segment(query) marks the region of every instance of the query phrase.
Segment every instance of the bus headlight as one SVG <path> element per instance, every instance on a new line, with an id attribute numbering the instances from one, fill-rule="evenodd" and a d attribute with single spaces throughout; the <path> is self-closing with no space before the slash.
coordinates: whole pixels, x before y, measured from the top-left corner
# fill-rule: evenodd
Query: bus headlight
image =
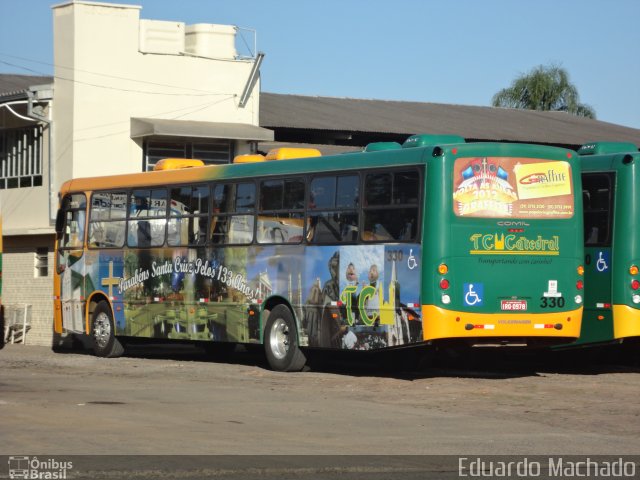
<path id="1" fill-rule="evenodd" d="M 574 299 L 575 301 L 575 303 L 580 304 L 582 303 L 582 296 L 580 295 L 576 295 Z"/>
<path id="2" fill-rule="evenodd" d="M 442 297 L 442 303 L 445 304 L 450 304 L 451 300 L 450 296 L 446 294 L 443 294 Z"/>

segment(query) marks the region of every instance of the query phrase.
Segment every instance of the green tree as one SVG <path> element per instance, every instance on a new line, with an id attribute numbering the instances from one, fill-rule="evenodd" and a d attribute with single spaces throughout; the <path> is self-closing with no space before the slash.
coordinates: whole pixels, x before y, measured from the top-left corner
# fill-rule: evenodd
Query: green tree
<path id="1" fill-rule="evenodd" d="M 515 79 L 510 87 L 501 90 L 495 94 L 492 100 L 492 105 L 498 107 L 505 107 L 522 109 L 552 111 L 564 111 L 579 116 L 595 119 L 597 115 L 591 106 L 580 103 L 577 89 L 569 80 L 569 76 L 566 70 L 555 65 L 547 66 L 540 65 L 526 74 L 522 74 Z"/>

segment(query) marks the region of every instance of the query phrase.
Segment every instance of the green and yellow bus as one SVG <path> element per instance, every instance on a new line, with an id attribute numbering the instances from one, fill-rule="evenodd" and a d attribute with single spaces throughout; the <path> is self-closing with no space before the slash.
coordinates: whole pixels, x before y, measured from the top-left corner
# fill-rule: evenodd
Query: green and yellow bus
<path id="1" fill-rule="evenodd" d="M 362 350 L 446 344 L 539 346 L 567 343 L 578 338 L 582 313 L 583 255 L 580 172 L 575 152 L 553 147 L 517 144 L 467 143 L 458 136 L 415 135 L 401 145 L 394 143 L 371 144 L 362 152 L 323 157 L 314 149 L 281 149 L 268 155 L 237 156 L 235 164 L 208 166 L 193 160 L 165 159 L 153 172 L 71 180 L 62 185 L 56 230 L 55 331 L 91 336 L 97 356 L 121 355 L 126 338 L 139 337 L 197 342 L 212 350 L 236 343 L 263 344 L 271 368 L 297 371 L 305 365 L 305 351 L 312 348 Z"/>
<path id="2" fill-rule="evenodd" d="M 613 142 L 593 142 L 584 145 L 577 151 L 581 158 L 584 218 L 585 272 L 584 314 L 580 339 L 573 345 L 618 342 L 640 337 L 640 165 L 640 153 L 637 146 L 631 143 Z"/>

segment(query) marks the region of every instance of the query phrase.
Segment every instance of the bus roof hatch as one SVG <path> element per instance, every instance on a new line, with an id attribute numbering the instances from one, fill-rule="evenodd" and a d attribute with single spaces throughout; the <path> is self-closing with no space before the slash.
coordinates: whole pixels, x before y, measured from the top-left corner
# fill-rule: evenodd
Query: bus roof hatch
<path id="1" fill-rule="evenodd" d="M 234 157 L 233 163 L 236 164 L 251 163 L 262 162 L 266 161 L 265 157 L 260 154 L 245 154 L 241 155 L 238 155 Z"/>
<path id="2" fill-rule="evenodd" d="M 322 155 L 320 151 L 316 149 L 312 148 L 303 148 L 285 147 L 274 149 L 269 151 L 265 158 L 267 161 L 274 160 L 296 159 L 303 158 L 314 157 L 318 157 Z"/>
<path id="3" fill-rule="evenodd" d="M 589 155 L 611 154 L 616 153 L 637 152 L 638 148 L 635 144 L 628 142 L 590 142 L 581 146 L 577 153 L 582 156 Z"/>
<path id="4" fill-rule="evenodd" d="M 180 169 L 197 167 L 201 167 L 205 165 L 202 160 L 194 159 L 170 158 L 164 158 L 156 163 L 153 169 L 155 171 Z"/>
<path id="5" fill-rule="evenodd" d="M 388 150 L 400 149 L 401 145 L 396 142 L 373 142 L 375 143 L 370 143 L 365 147 L 364 152 L 370 152 Z"/>
<path id="6" fill-rule="evenodd" d="M 432 146 L 446 144 L 452 144 L 465 143 L 465 139 L 463 137 L 456 135 L 423 134 L 419 134 L 417 135 L 412 135 L 403 143 L 402 148 L 408 148 Z"/>

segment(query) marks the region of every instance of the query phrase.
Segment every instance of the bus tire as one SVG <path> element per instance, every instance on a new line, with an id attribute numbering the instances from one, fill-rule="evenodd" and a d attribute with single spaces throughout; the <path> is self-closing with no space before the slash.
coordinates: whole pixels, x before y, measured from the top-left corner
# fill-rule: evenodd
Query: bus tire
<path id="1" fill-rule="evenodd" d="M 277 305 L 271 312 L 267 320 L 264 332 L 264 346 L 267 360 L 272 369 L 278 371 L 299 371 L 303 369 L 306 363 L 306 359 L 299 347 L 298 342 L 297 329 L 295 321 L 289 308 L 284 305 Z"/>
<path id="2" fill-rule="evenodd" d="M 92 316 L 92 325 L 91 338 L 95 355 L 99 357 L 103 357 L 112 358 L 121 356 L 124 352 L 124 348 L 115 336 L 115 327 L 110 306 L 107 302 L 101 300 L 96 307 Z"/>

